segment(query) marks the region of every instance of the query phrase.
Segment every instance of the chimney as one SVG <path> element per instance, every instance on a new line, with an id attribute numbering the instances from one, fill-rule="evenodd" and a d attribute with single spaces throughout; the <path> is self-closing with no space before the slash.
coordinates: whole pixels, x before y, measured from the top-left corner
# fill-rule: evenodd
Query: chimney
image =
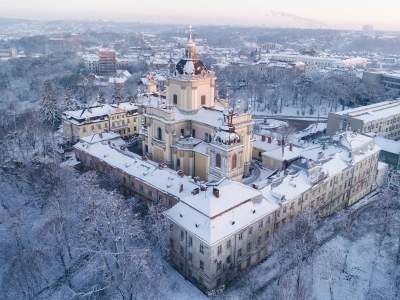
<path id="1" fill-rule="evenodd" d="M 272 137 L 270 136 L 268 136 L 268 143 L 271 144 L 272 142 Z"/>
<path id="2" fill-rule="evenodd" d="M 289 151 L 293 151 L 293 145 L 291 142 L 289 145 Z"/>
<path id="3" fill-rule="evenodd" d="M 220 194 L 220 193 L 219 189 L 214 187 L 213 190 L 213 195 L 217 198 L 219 198 Z"/>
<path id="4" fill-rule="evenodd" d="M 265 142 L 266 140 L 266 139 L 265 135 L 262 135 L 262 141 Z"/>
<path id="5" fill-rule="evenodd" d="M 193 188 L 192 195 L 196 195 L 199 194 L 199 188 L 195 188 L 194 190 Z"/>
<path id="6" fill-rule="evenodd" d="M 178 176 L 183 177 L 184 177 L 184 171 L 182 170 L 178 170 L 177 172 Z"/>
<path id="7" fill-rule="evenodd" d="M 183 183 L 181 183 L 179 189 L 179 193 L 182 193 L 183 191 Z"/>
<path id="8" fill-rule="evenodd" d="M 281 140 L 279 139 L 277 140 L 278 146 L 281 146 Z"/>

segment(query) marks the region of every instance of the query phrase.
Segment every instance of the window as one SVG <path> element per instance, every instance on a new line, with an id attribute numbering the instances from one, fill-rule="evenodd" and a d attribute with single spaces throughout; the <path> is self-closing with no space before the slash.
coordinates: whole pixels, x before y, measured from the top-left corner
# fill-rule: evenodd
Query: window
<path id="1" fill-rule="evenodd" d="M 157 136 L 158 140 L 162 140 L 162 129 L 159 127 L 158 126 L 157 132 Z"/>
<path id="2" fill-rule="evenodd" d="M 220 260 L 217 264 L 217 271 L 221 270 L 222 264 Z"/>
<path id="3" fill-rule="evenodd" d="M 178 100 L 178 96 L 175 94 L 173 94 L 173 104 L 176 105 L 177 105 Z"/>
<path id="4" fill-rule="evenodd" d="M 196 138 L 194 137 L 196 137 L 196 133 L 195 129 L 192 129 L 192 137 Z"/>
<path id="5" fill-rule="evenodd" d="M 181 165 L 180 163 L 180 159 L 178 158 L 177 157 L 176 164 L 176 168 L 179 169 L 180 169 Z"/>
<path id="6" fill-rule="evenodd" d="M 242 240 L 243 238 L 243 234 L 241 232 L 239 235 L 239 240 Z"/>
<path id="7" fill-rule="evenodd" d="M 242 250 L 240 247 L 238 250 L 238 256 L 239 258 L 242 254 Z"/>
<path id="8" fill-rule="evenodd" d="M 261 237 L 258 237 L 257 242 L 258 245 L 262 244 L 261 243 Z"/>
<path id="9" fill-rule="evenodd" d="M 207 96 L 203 95 L 201 97 L 201 105 L 205 105 L 206 103 L 206 97 Z"/>
<path id="10" fill-rule="evenodd" d="M 219 245 L 217 249 L 217 253 L 219 256 L 222 252 L 222 245 Z"/>
<path id="11" fill-rule="evenodd" d="M 216 155 L 216 162 L 215 164 L 217 168 L 221 168 L 221 156 L 218 152 Z"/>
<path id="12" fill-rule="evenodd" d="M 259 224 L 259 228 L 261 231 L 261 227 L 262 228 L 264 223 L 262 219 Z"/>
<path id="13" fill-rule="evenodd" d="M 82 127 L 83 134 L 84 133 L 86 132 L 86 127 Z"/>
<path id="14" fill-rule="evenodd" d="M 237 165 L 237 155 L 235 154 L 233 154 L 232 159 L 232 164 L 231 162 L 232 169 L 235 169 Z"/>
<path id="15" fill-rule="evenodd" d="M 231 255 L 229 255 L 226 259 L 226 263 L 229 263 L 227 264 L 231 263 Z"/>
<path id="16" fill-rule="evenodd" d="M 231 240 L 228 240 L 227 243 L 226 247 L 229 249 L 231 246 Z"/>
<path id="17" fill-rule="evenodd" d="M 191 262 L 192 262 L 192 258 L 193 256 L 191 252 L 189 252 L 188 257 L 188 261 Z"/>
<path id="18" fill-rule="evenodd" d="M 251 227 L 249 227 L 249 235 L 252 234 L 253 230 L 253 228 Z"/>
<path id="19" fill-rule="evenodd" d="M 184 239 L 184 233 L 182 230 L 180 233 L 180 238 L 182 242 Z"/>
<path id="20" fill-rule="evenodd" d="M 170 227 L 170 231 L 172 231 L 174 226 L 171 222 Z"/>
<path id="21" fill-rule="evenodd" d="M 190 248 L 193 244 L 193 242 L 192 237 L 189 237 L 189 246 Z"/>
<path id="22" fill-rule="evenodd" d="M 251 245 L 250 241 L 247 245 L 247 251 L 249 252 L 251 249 Z"/>
<path id="23" fill-rule="evenodd" d="M 207 143 L 209 139 L 209 135 L 206 131 L 205 135 L 205 139 L 204 139 Z"/>
<path id="24" fill-rule="evenodd" d="M 104 128 L 107 128 L 107 123 L 105 123 L 104 126 Z"/>
<path id="25" fill-rule="evenodd" d="M 181 136 L 184 136 L 184 129 L 182 127 L 181 132 Z"/>
<path id="26" fill-rule="evenodd" d="M 269 237 L 269 232 L 268 230 L 265 234 L 265 239 L 266 241 Z"/>
<path id="27" fill-rule="evenodd" d="M 200 261 L 200 269 L 203 270 L 204 270 L 204 263 L 201 259 Z"/>
<path id="28" fill-rule="evenodd" d="M 180 255 L 183 256 L 184 254 L 184 250 L 182 246 L 180 246 Z"/>
<path id="29" fill-rule="evenodd" d="M 101 124 L 97 124 L 97 128 L 100 129 L 101 129 Z"/>
<path id="30" fill-rule="evenodd" d="M 200 250 L 199 248 L 200 253 L 204 254 L 204 248 L 203 244 L 200 244 Z"/>
<path id="31" fill-rule="evenodd" d="M 174 242 L 172 238 L 170 240 L 170 248 L 172 249 L 174 246 Z"/>

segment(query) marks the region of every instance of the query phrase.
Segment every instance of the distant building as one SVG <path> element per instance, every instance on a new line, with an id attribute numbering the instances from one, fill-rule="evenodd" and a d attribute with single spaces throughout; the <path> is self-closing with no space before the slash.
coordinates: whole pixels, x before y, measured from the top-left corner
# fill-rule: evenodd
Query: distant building
<path id="1" fill-rule="evenodd" d="M 381 161 L 388 164 L 391 167 L 395 169 L 400 170 L 400 141 L 395 141 L 387 139 L 381 137 L 377 137 L 376 139 L 375 137 L 375 142 L 381 149 L 379 159 Z"/>
<path id="2" fill-rule="evenodd" d="M 116 54 L 114 50 L 105 49 L 101 49 L 98 53 L 98 59 L 99 57 L 98 66 L 98 71 L 99 75 L 113 75 L 115 74 L 117 69 L 117 65 Z"/>
<path id="3" fill-rule="evenodd" d="M 363 73 L 363 77 L 362 79 L 364 83 L 371 87 L 382 86 L 388 89 L 400 90 L 400 73 L 398 72 L 380 72 L 368 71 L 370 72 L 365 72 Z"/>
<path id="4" fill-rule="evenodd" d="M 0 59 L 3 58 L 15 58 L 17 55 L 17 50 L 14 48 L 3 48 L 5 49 L 0 49 Z"/>
<path id="5" fill-rule="evenodd" d="M 91 73 L 96 74 L 99 72 L 99 59 L 98 55 L 94 54 L 88 54 L 90 55 L 86 55 L 83 57 L 85 66 L 87 70 Z"/>
<path id="6" fill-rule="evenodd" d="M 334 135 L 335 133 L 349 129 L 363 133 L 372 133 L 376 135 L 395 140 L 400 138 L 400 102 L 398 99 L 393 101 L 387 101 L 338 112 L 329 114 L 328 119 L 327 133 L 330 135 Z"/>
<path id="7" fill-rule="evenodd" d="M 137 106 L 129 102 L 124 102 L 117 104 L 102 104 L 78 110 L 64 112 L 62 117 L 63 121 L 63 133 L 65 142 L 71 143 L 75 143 L 82 138 L 96 133 L 111 132 L 115 132 L 119 134 L 123 137 L 129 137 L 138 134 L 140 121 Z"/>

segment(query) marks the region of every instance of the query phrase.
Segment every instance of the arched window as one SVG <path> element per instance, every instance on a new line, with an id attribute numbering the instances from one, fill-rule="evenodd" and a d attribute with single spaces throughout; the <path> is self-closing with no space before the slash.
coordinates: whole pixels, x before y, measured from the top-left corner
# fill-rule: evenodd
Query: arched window
<path id="1" fill-rule="evenodd" d="M 179 170 L 181 167 L 180 160 L 181 159 L 177 158 L 176 163 L 176 168 Z"/>
<path id="2" fill-rule="evenodd" d="M 162 140 L 162 129 L 159 127 L 158 126 L 157 132 L 157 136 L 158 140 Z"/>
<path id="3" fill-rule="evenodd" d="M 231 168 L 234 169 L 235 169 L 237 165 L 237 155 L 235 154 L 234 153 L 232 157 Z"/>
<path id="4" fill-rule="evenodd" d="M 173 94 L 173 104 L 176 105 L 177 105 L 178 99 L 178 98 L 177 94 Z"/>
<path id="5" fill-rule="evenodd" d="M 221 156 L 218 152 L 216 155 L 216 166 L 217 168 L 221 168 Z"/>

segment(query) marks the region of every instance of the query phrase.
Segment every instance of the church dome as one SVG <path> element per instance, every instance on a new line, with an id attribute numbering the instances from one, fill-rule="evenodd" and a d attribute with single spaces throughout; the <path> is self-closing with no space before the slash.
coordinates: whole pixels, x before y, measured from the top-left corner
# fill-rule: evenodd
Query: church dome
<path id="1" fill-rule="evenodd" d="M 201 60 L 197 59 L 196 60 L 188 59 L 184 58 L 186 59 L 182 59 L 177 63 L 176 68 L 177 73 L 183 75 L 183 74 L 188 75 L 198 75 L 202 74 L 207 71 L 207 69 Z"/>
<path id="2" fill-rule="evenodd" d="M 221 126 L 219 131 L 215 133 L 214 140 L 217 143 L 221 143 L 225 145 L 230 145 L 235 144 L 240 142 L 240 138 L 238 134 L 237 133 L 232 131 L 229 127 L 225 126 Z"/>
<path id="3" fill-rule="evenodd" d="M 185 56 L 178 62 L 176 66 L 176 70 L 177 74 L 184 75 L 200 75 L 208 71 L 207 69 L 202 61 L 198 57 L 195 41 L 192 38 L 192 30 L 190 25 L 189 30 L 189 35 L 188 40 L 186 44 L 185 51 Z"/>

